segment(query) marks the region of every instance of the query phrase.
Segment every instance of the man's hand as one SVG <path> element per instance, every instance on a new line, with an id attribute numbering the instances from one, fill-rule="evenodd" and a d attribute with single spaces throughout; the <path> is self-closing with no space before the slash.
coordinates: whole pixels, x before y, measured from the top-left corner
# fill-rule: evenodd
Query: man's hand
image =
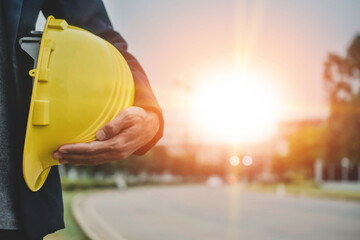
<path id="1" fill-rule="evenodd" d="M 108 162 L 124 159 L 149 142 L 154 137 L 158 130 L 159 126 L 159 120 L 157 114 L 151 111 L 147 111 L 139 107 L 130 107 L 120 112 L 117 117 L 100 129 L 96 134 L 96 139 L 98 140 L 88 143 L 82 143 L 63 145 L 53 154 L 54 158 L 59 160 L 60 163 L 66 163 L 80 165 L 97 165 Z"/>

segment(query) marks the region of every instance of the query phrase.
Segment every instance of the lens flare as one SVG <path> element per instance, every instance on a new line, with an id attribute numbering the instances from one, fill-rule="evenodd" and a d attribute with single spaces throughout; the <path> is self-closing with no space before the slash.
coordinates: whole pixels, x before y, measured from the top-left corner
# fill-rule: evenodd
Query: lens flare
<path id="1" fill-rule="evenodd" d="M 229 161 L 232 166 L 238 166 L 240 162 L 240 160 L 238 156 L 232 156 L 229 160 Z"/>
<path id="2" fill-rule="evenodd" d="M 244 156 L 242 160 L 242 162 L 244 166 L 248 166 L 252 165 L 253 161 L 253 160 L 251 156 Z"/>

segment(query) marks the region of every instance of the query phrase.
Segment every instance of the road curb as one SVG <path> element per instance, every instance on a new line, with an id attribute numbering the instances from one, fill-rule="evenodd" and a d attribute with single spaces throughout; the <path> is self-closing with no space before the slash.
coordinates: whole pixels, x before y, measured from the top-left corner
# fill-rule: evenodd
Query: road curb
<path id="1" fill-rule="evenodd" d="M 100 191 L 100 192 L 85 194 L 79 194 L 75 196 L 72 202 L 72 209 L 73 215 L 75 219 L 83 231 L 90 239 L 95 240 L 126 240 L 125 238 L 111 228 L 107 223 L 95 209 L 95 208 L 90 205 L 90 203 L 86 200 L 97 195 L 106 193 L 108 191 Z"/>

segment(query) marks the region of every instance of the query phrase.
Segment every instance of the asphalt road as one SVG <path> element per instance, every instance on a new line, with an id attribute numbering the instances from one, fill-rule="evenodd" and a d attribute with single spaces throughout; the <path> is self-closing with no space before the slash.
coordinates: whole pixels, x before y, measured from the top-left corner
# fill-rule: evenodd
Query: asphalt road
<path id="1" fill-rule="evenodd" d="M 271 194 L 255 193 L 243 191 L 240 186 L 211 188 L 204 186 L 177 186 L 175 187 L 149 187 L 133 188 L 123 192 L 117 191 L 110 191 L 89 195 L 83 198 L 78 202 L 79 212 L 83 213 L 82 220 L 88 229 L 99 233 L 100 239 L 153 240 L 236 240 L 240 239 L 263 240 L 272 239 L 276 240 L 287 239 L 320 239 L 335 240 L 360 239 L 360 203 L 308 198 L 291 197 L 287 196 L 281 197 Z"/>

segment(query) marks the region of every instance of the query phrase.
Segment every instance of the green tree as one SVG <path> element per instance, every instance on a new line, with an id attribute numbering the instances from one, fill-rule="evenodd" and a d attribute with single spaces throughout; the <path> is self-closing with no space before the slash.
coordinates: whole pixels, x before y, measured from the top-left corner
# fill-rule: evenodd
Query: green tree
<path id="1" fill-rule="evenodd" d="M 287 140 L 288 141 L 289 153 L 285 156 L 279 156 L 277 155 L 273 157 L 272 166 L 273 170 L 281 179 L 285 180 L 288 176 L 289 171 L 295 173 L 301 174 L 305 177 L 309 177 L 313 176 L 313 170 L 315 159 L 324 156 L 324 142 L 325 128 L 322 126 L 305 126 L 290 135 Z"/>
<path id="2" fill-rule="evenodd" d="M 353 39 L 348 49 L 345 57 L 330 53 L 325 63 L 324 72 L 324 80 L 330 105 L 330 115 L 328 121 L 328 129 L 325 138 L 326 149 L 325 154 L 325 159 L 330 165 L 338 164 L 342 157 L 349 157 L 353 163 L 359 163 L 360 157 L 360 94 L 359 90 L 360 84 L 360 34 Z"/>
<path id="3" fill-rule="evenodd" d="M 305 173 L 309 176 L 312 176 L 315 159 L 324 155 L 323 145 L 324 131 L 324 127 L 305 127 L 300 129 L 289 137 L 289 147 L 291 155 L 289 161 L 291 164 L 292 168 Z"/>

